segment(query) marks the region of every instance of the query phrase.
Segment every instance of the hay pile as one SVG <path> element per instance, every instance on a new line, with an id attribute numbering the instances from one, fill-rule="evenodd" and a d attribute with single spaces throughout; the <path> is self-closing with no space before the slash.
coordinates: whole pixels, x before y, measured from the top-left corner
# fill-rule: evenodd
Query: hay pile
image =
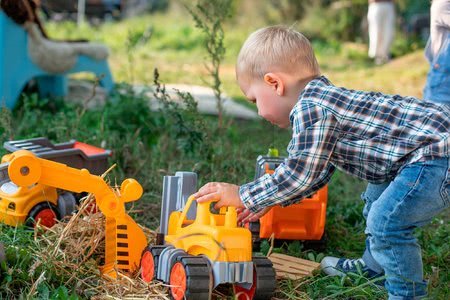
<path id="1" fill-rule="evenodd" d="M 105 218 L 101 212 L 92 212 L 95 201 L 92 196 L 88 196 L 84 201 L 78 212 L 70 218 L 69 222 L 60 222 L 42 234 L 42 229 L 38 224 L 35 231 L 35 238 L 39 251 L 33 253 L 36 261 L 28 272 L 34 272 L 42 263 L 49 267 L 45 269 L 55 271 L 57 276 L 63 278 L 67 287 L 75 287 L 76 293 L 81 296 L 93 299 L 167 299 L 166 288 L 160 283 L 147 284 L 140 279 L 138 270 L 135 274 L 119 274 L 117 280 L 109 280 L 101 276 L 99 269 L 104 259 Z M 39 283 L 46 279 L 44 270 L 33 285 L 32 291 L 29 295 L 33 295 Z M 142 227 L 151 244 L 154 240 L 155 232 Z"/>

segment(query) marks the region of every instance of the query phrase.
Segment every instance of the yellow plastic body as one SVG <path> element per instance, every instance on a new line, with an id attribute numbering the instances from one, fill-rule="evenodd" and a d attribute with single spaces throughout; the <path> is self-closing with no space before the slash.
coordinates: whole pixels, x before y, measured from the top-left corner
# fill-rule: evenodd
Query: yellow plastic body
<path id="1" fill-rule="evenodd" d="M 37 184 L 29 187 L 18 187 L 16 191 L 12 193 L 8 193 L 0 189 L 0 222 L 4 223 L 11 226 L 16 226 L 24 224 L 31 209 L 38 204 L 44 202 L 50 202 L 56 206 L 58 195 L 55 188 Z M 8 208 L 14 205 L 14 209 Z"/>
<path id="2" fill-rule="evenodd" d="M 166 243 L 183 250 L 192 255 L 204 255 L 214 261 L 227 262 L 247 262 L 252 260 L 252 248 L 251 233 L 248 229 L 237 226 L 237 213 L 235 207 L 223 207 L 218 214 L 210 212 L 211 202 L 197 203 L 196 220 L 190 220 L 186 219 L 186 215 L 192 203 L 195 199 L 191 196 L 188 200 L 183 211 L 171 213 L 168 226 L 168 233 L 165 237 Z"/>
<path id="3" fill-rule="evenodd" d="M 9 161 L 8 172 L 11 181 L 22 188 L 27 188 L 37 184 L 79 193 L 86 192 L 92 193 L 95 197 L 97 205 L 106 218 L 105 249 L 105 264 L 102 268 L 102 273 L 114 278 L 117 276 L 116 269 L 131 272 L 135 271 L 139 266 L 141 254 L 147 243 L 145 235 L 141 229 L 125 211 L 125 203 L 139 199 L 143 191 L 141 186 L 135 179 L 127 179 L 122 182 L 119 193 L 114 190 L 99 176 L 90 174 L 88 170 L 72 168 L 62 164 L 36 157 L 33 153 L 25 150 L 20 150 L 11 154 Z"/>
<path id="4" fill-rule="evenodd" d="M 49 202 L 56 206 L 58 198 L 57 189 L 53 187 L 46 186 L 41 184 L 36 184 L 29 187 L 23 187 L 13 188 L 6 191 L 0 189 L 0 222 L 14 227 L 24 224 L 28 216 L 31 209 L 38 204 L 44 202 Z M 12 154 L 7 154 L 2 157 L 1 163 L 7 163 L 13 158 Z M 10 205 L 15 208 L 11 210 Z"/>
<path id="5" fill-rule="evenodd" d="M 6 154 L 2 156 L 1 163 L 9 162 L 11 160 L 11 156 L 13 155 L 10 154 Z"/>

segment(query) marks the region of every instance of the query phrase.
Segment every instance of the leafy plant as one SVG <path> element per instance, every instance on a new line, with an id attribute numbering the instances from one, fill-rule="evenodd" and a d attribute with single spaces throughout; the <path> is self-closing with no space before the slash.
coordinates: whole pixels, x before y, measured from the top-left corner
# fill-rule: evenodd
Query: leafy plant
<path id="1" fill-rule="evenodd" d="M 211 87 L 212 87 L 217 102 L 218 116 L 218 127 L 222 128 L 223 101 L 222 96 L 221 80 L 219 74 L 221 63 L 225 55 L 226 49 L 224 45 L 224 36 L 223 23 L 227 18 L 231 17 L 232 0 L 214 0 L 210 1 L 206 0 L 199 0 L 194 8 L 187 7 L 195 22 L 196 26 L 201 29 L 206 36 L 205 47 L 209 56 L 209 63 L 206 67 L 212 79 Z"/>
<path id="2" fill-rule="evenodd" d="M 179 103 L 173 100 L 167 92 L 164 85 L 159 82 L 159 73 L 157 69 L 154 70 L 154 83 L 155 89 L 153 93 L 154 97 L 163 105 L 160 111 L 163 117 L 160 121 L 162 122 L 161 126 L 167 128 L 171 129 L 165 133 L 176 143 L 176 147 L 187 154 L 192 154 L 199 150 L 208 158 L 211 154 L 211 149 L 208 145 L 207 127 L 203 118 L 200 117 L 197 108 L 197 103 L 190 93 L 186 93 L 175 89 L 176 95 L 184 105 L 182 108 Z"/>

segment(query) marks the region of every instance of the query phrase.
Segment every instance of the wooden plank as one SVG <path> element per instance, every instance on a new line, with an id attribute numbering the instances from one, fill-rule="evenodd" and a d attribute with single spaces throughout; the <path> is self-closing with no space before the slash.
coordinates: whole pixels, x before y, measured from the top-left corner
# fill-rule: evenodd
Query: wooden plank
<path id="1" fill-rule="evenodd" d="M 302 276 L 294 275 L 289 273 L 283 272 L 277 272 L 276 275 L 277 278 L 281 279 L 285 279 L 298 280 L 306 276 Z"/>
<path id="2" fill-rule="evenodd" d="M 319 268 L 320 264 L 315 262 L 282 254 L 277 253 L 273 253 L 268 257 L 272 262 L 278 278 L 286 278 L 294 280 L 300 279 L 307 276 L 311 276 L 313 271 Z"/>
<path id="3" fill-rule="evenodd" d="M 319 263 L 308 260 L 303 259 L 287 255 L 278 253 L 274 253 L 270 254 L 270 257 L 278 258 L 283 260 L 288 261 L 295 263 L 299 263 L 299 262 L 303 265 L 305 265 L 310 266 L 315 268 L 319 265 L 320 265 Z"/>
<path id="4" fill-rule="evenodd" d="M 312 266 L 302 264 L 305 262 L 301 261 L 295 261 L 297 262 L 290 261 L 286 261 L 276 258 L 269 257 L 273 264 L 282 265 L 288 265 L 290 269 L 291 268 L 295 269 L 302 270 L 309 272 L 317 268 L 317 266 Z"/>

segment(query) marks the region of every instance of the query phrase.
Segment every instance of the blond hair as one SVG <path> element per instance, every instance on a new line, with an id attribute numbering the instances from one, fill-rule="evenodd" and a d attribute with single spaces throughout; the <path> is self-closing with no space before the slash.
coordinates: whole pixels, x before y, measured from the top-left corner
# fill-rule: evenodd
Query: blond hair
<path id="1" fill-rule="evenodd" d="M 236 75 L 246 77 L 249 79 L 262 79 L 267 72 L 287 72 L 291 74 L 297 75 L 302 78 L 320 75 L 320 70 L 311 45 L 309 41 L 304 35 L 290 27 L 279 25 L 277 26 L 266 27 L 253 32 L 244 43 L 238 56 L 236 70 Z"/>

